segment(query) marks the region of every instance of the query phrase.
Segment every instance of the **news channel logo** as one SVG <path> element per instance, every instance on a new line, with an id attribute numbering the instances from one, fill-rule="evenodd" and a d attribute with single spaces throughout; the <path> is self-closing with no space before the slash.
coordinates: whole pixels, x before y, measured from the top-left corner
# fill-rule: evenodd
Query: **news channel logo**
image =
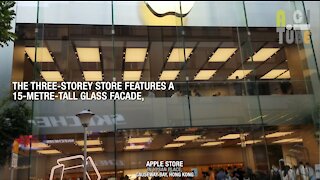
<path id="1" fill-rule="evenodd" d="M 281 9 L 277 11 L 276 16 L 276 31 L 279 35 L 279 44 L 283 44 L 284 42 L 288 44 L 292 44 L 295 43 L 299 44 L 302 43 L 306 44 L 310 44 L 310 34 L 311 36 L 310 28 L 310 24 L 305 22 L 307 22 L 307 19 L 310 23 L 310 12 L 308 9 L 305 15 L 304 12 L 300 10 L 295 10 L 292 15 L 293 24 L 287 24 L 287 17 L 288 19 L 286 12 Z"/>

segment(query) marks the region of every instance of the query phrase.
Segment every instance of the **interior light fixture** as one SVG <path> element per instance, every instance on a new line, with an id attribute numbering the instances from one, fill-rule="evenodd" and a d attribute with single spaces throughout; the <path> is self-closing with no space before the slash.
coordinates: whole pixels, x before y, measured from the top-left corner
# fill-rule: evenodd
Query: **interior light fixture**
<path id="1" fill-rule="evenodd" d="M 236 79 L 237 75 L 239 79 L 242 79 L 248 75 L 252 70 L 236 70 L 235 72 L 231 74 L 228 78 L 228 80 L 232 80 Z"/>
<path id="2" fill-rule="evenodd" d="M 44 143 L 40 142 L 32 142 L 31 144 L 31 148 L 37 148 L 35 149 L 42 148 L 49 148 L 50 146 Z"/>
<path id="3" fill-rule="evenodd" d="M 55 154 L 60 154 L 61 152 L 57 150 L 37 150 L 38 153 L 46 155 Z"/>
<path id="4" fill-rule="evenodd" d="M 100 55 L 99 48 L 76 48 L 76 49 L 79 59 L 80 62 L 100 62 Z"/>
<path id="5" fill-rule="evenodd" d="M 28 56 L 34 63 L 35 61 L 35 54 L 37 48 L 37 62 L 54 62 L 52 57 L 47 47 L 36 47 L 38 48 L 32 47 L 26 47 L 25 50 Z"/>
<path id="6" fill-rule="evenodd" d="M 278 51 L 279 51 L 280 48 L 261 48 L 260 50 L 251 57 L 250 56 L 249 61 L 252 61 L 252 58 L 254 62 L 259 62 L 264 61 L 268 59 Z"/>
<path id="7" fill-rule="evenodd" d="M 127 146 L 123 149 L 128 150 L 138 150 L 143 149 L 146 147 L 143 145 L 136 145 L 132 146 Z"/>
<path id="8" fill-rule="evenodd" d="M 238 48 L 218 48 L 211 57 L 208 62 L 225 62 L 234 54 L 237 49 Z"/>
<path id="9" fill-rule="evenodd" d="M 215 142 L 208 142 L 200 145 L 203 146 L 213 146 L 220 145 L 224 143 L 224 141 L 219 141 Z"/>
<path id="10" fill-rule="evenodd" d="M 294 132 L 290 131 L 287 131 L 289 132 L 277 132 L 265 135 L 266 138 L 273 138 L 280 137 L 292 134 Z M 263 139 L 263 136 L 262 137 Z"/>
<path id="11" fill-rule="evenodd" d="M 270 71 L 260 78 L 263 79 L 274 79 L 280 75 L 281 74 L 287 71 L 286 69 L 274 69 Z"/>
<path id="12" fill-rule="evenodd" d="M 126 81 L 139 81 L 141 76 L 142 71 L 124 71 L 123 80 Z"/>
<path id="13" fill-rule="evenodd" d="M 100 71 L 83 71 L 83 76 L 84 74 L 85 81 L 102 81 L 102 72 Z"/>
<path id="14" fill-rule="evenodd" d="M 229 134 L 224 136 L 223 136 L 218 139 L 222 140 L 235 139 L 236 139 L 240 138 L 240 134 Z M 244 133 L 244 136 L 247 136 L 248 134 L 249 133 Z"/>
<path id="15" fill-rule="evenodd" d="M 63 81 L 63 79 L 59 71 L 42 71 L 40 72 L 42 77 L 43 77 L 45 81 L 52 82 L 58 82 Z"/>
<path id="16" fill-rule="evenodd" d="M 104 150 L 102 147 L 89 147 L 91 148 L 87 148 L 87 152 L 100 152 Z"/>
<path id="17" fill-rule="evenodd" d="M 146 54 L 147 52 L 147 48 L 126 48 L 125 58 L 125 62 L 144 62 L 145 60 Z"/>
<path id="18" fill-rule="evenodd" d="M 262 142 L 262 140 L 248 140 L 243 142 L 247 145 L 254 144 Z M 241 141 L 240 143 L 236 143 L 239 145 L 241 145 Z"/>
<path id="19" fill-rule="evenodd" d="M 211 78 L 216 72 L 216 70 L 200 70 L 196 76 L 195 76 L 194 80 L 207 80 Z"/>
<path id="20" fill-rule="evenodd" d="M 168 144 L 163 147 L 165 148 L 175 148 L 180 147 L 185 145 L 187 143 L 171 143 L 173 144 Z"/>
<path id="21" fill-rule="evenodd" d="M 171 52 L 167 62 L 185 62 L 184 55 L 184 49 L 185 49 L 186 60 L 187 60 L 191 53 L 193 49 L 193 48 L 173 48 Z"/>
<path id="22" fill-rule="evenodd" d="M 286 139 L 283 139 L 272 142 L 274 143 L 292 143 L 303 142 L 303 139 L 301 138 L 290 138 Z"/>
<path id="23" fill-rule="evenodd" d="M 144 143 L 151 142 L 153 140 L 152 137 L 140 137 L 138 138 L 129 138 L 128 141 L 129 144 L 140 143 Z"/>
<path id="24" fill-rule="evenodd" d="M 101 145 L 101 141 L 98 139 L 96 140 L 87 140 L 87 146 L 100 145 Z M 74 142 L 79 146 L 84 146 L 84 141 L 82 140 Z"/>
<path id="25" fill-rule="evenodd" d="M 161 80 L 165 80 L 163 81 L 168 80 L 166 81 L 171 80 L 175 80 L 180 71 L 178 70 L 164 70 L 161 74 L 160 78 L 158 79 Z"/>
<path id="26" fill-rule="evenodd" d="M 177 137 L 179 138 L 174 139 L 174 141 L 191 141 L 197 139 L 201 137 L 201 135 L 184 135 L 182 136 Z"/>
<path id="27" fill-rule="evenodd" d="M 276 78 L 277 79 L 290 79 L 291 77 L 290 72 L 288 69 L 287 71 Z"/>

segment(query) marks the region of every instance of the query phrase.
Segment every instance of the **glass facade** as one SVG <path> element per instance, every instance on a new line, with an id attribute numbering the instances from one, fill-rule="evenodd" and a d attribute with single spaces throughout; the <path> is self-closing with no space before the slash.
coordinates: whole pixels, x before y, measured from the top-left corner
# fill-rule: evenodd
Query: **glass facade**
<path id="1" fill-rule="evenodd" d="M 121 179 L 127 175 L 131 179 L 136 179 L 136 173 L 146 171 L 146 162 L 150 160 L 184 160 L 184 170 L 197 172 L 193 179 L 205 179 L 211 167 L 216 174 L 220 168 L 227 170 L 238 168 L 244 172 L 243 176 L 253 179 L 271 179 L 273 166 L 283 169 L 285 164 L 299 170 L 299 162 L 309 163 L 315 171 L 320 162 L 319 149 L 319 88 L 319 73 L 316 56 L 319 50 L 314 47 L 314 41 L 320 41 L 304 31 L 294 31 L 294 43 L 290 42 L 293 36 L 283 32 L 284 42 L 279 43 L 279 34 L 276 27 L 278 10 L 284 10 L 286 17 L 286 24 L 295 23 L 292 14 L 298 11 L 304 14 L 300 24 L 309 24 L 308 12 L 303 1 L 264 2 L 239 1 L 235 2 L 211 2 L 207 1 L 195 2 L 179 1 L 156 3 L 149 1 L 138 1 L 84 2 L 78 1 L 50 2 L 35 1 L 27 3 L 19 2 L 17 6 L 17 20 L 15 30 L 19 38 L 14 43 L 12 74 L 11 81 L 72 81 L 76 82 L 89 81 L 131 81 L 150 82 L 159 81 L 174 82 L 175 91 L 143 91 L 144 101 L 65 101 L 61 100 L 29 102 L 33 112 L 32 123 L 32 135 L 28 142 L 20 145 L 18 166 L 11 175 L 9 171 L 4 170 L 5 177 L 16 179 L 49 179 L 51 173 L 54 180 L 63 174 L 65 179 L 77 179 L 82 177 L 82 168 L 57 170 L 52 174 L 52 169 L 61 158 L 83 154 L 83 128 L 75 114 L 84 109 L 89 109 L 96 114 L 89 125 L 88 146 L 88 155 L 92 158 L 103 179 Z M 89 165 L 88 176 L 93 179 L 97 178 L 94 166 Z M 68 167 L 81 163 L 79 159 L 72 162 L 65 162 Z M 81 93 L 76 91 L 77 96 Z"/>

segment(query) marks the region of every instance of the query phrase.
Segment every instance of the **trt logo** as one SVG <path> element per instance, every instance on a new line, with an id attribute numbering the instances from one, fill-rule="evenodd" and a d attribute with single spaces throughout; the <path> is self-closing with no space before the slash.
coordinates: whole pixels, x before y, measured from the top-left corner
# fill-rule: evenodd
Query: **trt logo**
<path id="1" fill-rule="evenodd" d="M 304 19 L 308 18 L 309 22 L 310 20 L 310 12 L 308 9 L 307 13 L 307 17 L 304 16 L 303 12 L 299 10 L 295 10 L 292 15 L 293 20 L 294 24 L 287 24 L 286 21 L 286 14 L 284 10 L 281 9 L 277 11 L 276 18 L 276 30 L 279 34 L 279 44 L 283 44 L 285 38 L 285 40 L 286 44 L 292 44 L 293 42 L 300 43 L 302 42 L 306 44 L 310 44 L 310 25 L 308 24 L 304 24 Z"/>

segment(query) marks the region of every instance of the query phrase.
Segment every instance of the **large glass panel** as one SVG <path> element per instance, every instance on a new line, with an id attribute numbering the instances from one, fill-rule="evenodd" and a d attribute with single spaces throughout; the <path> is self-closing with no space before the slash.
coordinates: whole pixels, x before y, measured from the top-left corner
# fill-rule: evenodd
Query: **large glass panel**
<path id="1" fill-rule="evenodd" d="M 18 15 L 16 29 L 19 39 L 15 42 L 12 81 L 42 82 L 46 81 L 73 82 L 125 82 L 146 84 L 154 82 L 173 82 L 175 90 L 142 90 L 144 101 L 91 101 L 69 100 L 39 101 L 29 102 L 32 107 L 32 136 L 20 137 L 19 166 L 14 173 L 13 179 L 47 179 L 51 178 L 79 179 L 83 177 L 84 129 L 75 114 L 85 109 L 89 109 L 95 114 L 88 128 L 88 156 L 92 158 L 88 166 L 88 176 L 94 179 L 98 177 L 94 167 L 97 167 L 102 179 L 135 179 L 138 173 L 147 172 L 146 161 L 179 160 L 184 162 L 182 170 L 194 175 L 193 179 L 203 179 L 223 172 L 231 176 L 243 176 L 252 179 L 270 179 L 278 168 L 280 174 L 285 172 L 289 166 L 294 172 L 303 173 L 302 167 L 307 167 L 307 161 L 314 170 L 319 161 L 319 111 L 320 103 L 318 66 L 315 54 L 317 50 L 308 30 L 288 30 L 284 26 L 290 24 L 301 25 L 308 28 L 310 19 L 302 1 L 265 2 L 255 1 L 250 2 L 168 1 L 122 1 L 100 2 L 64 1 L 45 2 L 19 2 L 18 10 L 27 16 Z M 91 96 L 95 91 L 71 91 L 71 97 L 78 97 L 85 93 Z M 63 171 L 60 161 L 67 167 Z M 10 176 L 8 171 L 5 177 Z"/>
<path id="2" fill-rule="evenodd" d="M 253 2 L 246 2 L 246 9 L 248 13 L 248 22 L 252 43 L 257 45 L 254 49 L 255 54 L 252 58 L 253 63 L 259 59 L 259 52 L 267 48 L 277 48 L 278 50 L 271 56 L 263 61 L 257 62 L 255 78 L 257 79 L 259 94 L 259 98 L 263 121 L 265 125 L 266 133 L 268 156 L 273 169 L 278 168 L 282 173 L 290 169 L 295 172 L 300 173 L 301 178 L 307 178 L 306 170 L 311 167 L 315 170 L 315 165 L 319 163 L 319 143 L 317 139 L 317 135 L 319 122 L 319 109 L 318 111 L 319 94 L 318 90 L 319 84 L 319 75 L 316 63 L 314 51 L 308 29 L 310 27 L 306 18 L 308 14 L 303 7 L 303 2 L 287 1 L 289 2 L 274 2 L 258 14 L 268 14 L 273 17 L 274 22 L 264 25 L 264 28 L 255 27 L 257 22 L 253 15 L 254 9 L 262 9 L 258 7 L 265 7 L 263 2 L 254 2 L 255 6 L 253 8 Z M 271 5 L 275 7 L 273 11 L 267 11 Z M 291 30 L 289 24 L 294 25 Z"/>
<path id="3" fill-rule="evenodd" d="M 114 9 L 115 39 L 115 67 L 114 69 L 116 81 L 129 82 L 167 82 L 165 83 L 173 82 L 176 90 L 167 91 L 147 90 L 143 92 L 144 101 L 116 101 L 116 113 L 123 114 L 127 121 L 126 128 L 162 127 L 175 126 L 184 126 L 189 125 L 190 120 L 189 115 L 187 86 L 185 82 L 186 78 L 184 74 L 181 70 L 184 65 L 186 60 L 185 55 L 181 24 L 181 20 L 179 16 L 171 15 L 161 15 L 157 16 L 157 9 L 153 10 L 152 8 L 159 8 L 159 6 L 165 6 L 166 2 L 161 2 L 155 5 L 151 2 L 134 1 L 124 2 L 118 1 L 113 4 Z M 174 2 L 170 4 L 171 10 L 178 13 L 180 12 L 180 2 Z M 134 12 L 129 23 L 127 18 L 128 14 L 124 15 L 123 12 Z M 191 53 L 194 43 L 192 44 L 187 44 L 190 48 L 189 54 Z M 172 96 L 176 98 L 169 98 Z"/>
<path id="4" fill-rule="evenodd" d="M 259 106 L 259 102 L 256 91 L 257 89 L 254 77 L 254 66 L 250 63 L 246 62 L 253 53 L 249 32 L 246 27 L 246 18 L 244 8 L 242 2 L 234 2 L 230 5 L 225 7 L 224 3 L 212 2 L 200 2 L 206 4 L 204 9 L 214 7 L 221 7 L 233 12 L 237 12 L 238 16 L 232 20 L 236 21 L 228 25 L 228 19 L 226 22 L 214 21 L 215 18 L 225 16 L 223 11 L 217 11 L 213 17 L 209 15 L 205 17 L 203 21 L 209 22 L 205 27 L 185 26 L 186 31 L 185 42 L 197 42 L 192 55 L 184 67 L 190 80 L 190 87 L 191 92 L 190 101 L 190 105 L 192 125 L 197 126 L 205 126 L 209 125 L 214 126 L 228 126 L 233 127 L 241 125 L 246 126 L 246 130 L 238 130 L 242 133 L 248 133 L 249 136 L 244 136 L 241 139 L 243 143 L 241 155 L 243 159 L 244 167 L 256 171 L 264 170 L 267 174 L 268 166 L 268 160 L 265 155 L 260 160 L 267 163 L 262 165 L 256 164 L 249 160 L 248 154 L 255 155 L 258 151 L 248 151 L 244 142 L 248 141 L 259 141 L 261 145 L 261 150 L 265 150 L 261 139 L 250 134 L 263 132 Z M 199 14 L 195 17 L 201 21 L 202 14 Z M 266 154 L 266 151 L 261 151 L 260 154 Z M 225 23 L 222 27 L 221 23 Z"/>
<path id="5" fill-rule="evenodd" d="M 16 43 L 24 45 L 22 60 L 23 74 L 20 80 L 31 82 L 53 81 L 62 82 L 70 81 L 75 82 L 111 80 L 112 76 L 113 62 L 110 55 L 112 51 L 111 10 L 111 2 L 38 2 L 36 30 L 33 24 L 18 24 L 18 33 L 25 35 Z M 83 153 L 84 129 L 79 120 L 75 115 L 85 109 L 89 109 L 96 114 L 89 125 L 88 130 L 88 157 L 92 158 L 87 168 L 90 178 L 97 177 L 94 166 L 98 168 L 103 177 L 114 176 L 114 166 L 115 162 L 113 136 L 114 123 L 123 123 L 123 116 L 114 117 L 113 105 L 112 101 L 99 101 L 59 100 L 58 98 L 54 101 L 33 101 L 33 132 L 29 145 L 22 148 L 31 151 L 29 174 L 29 179 L 49 179 L 50 175 L 54 179 L 62 177 L 75 179 L 83 177 Z M 80 12 L 89 13 L 89 19 L 77 18 L 72 14 Z M 72 91 L 70 97 L 79 97 L 81 91 Z M 109 24 L 102 26 L 94 26 L 90 24 Z M 25 180 L 26 176 L 20 176 L 16 178 Z M 89 76 L 92 72 L 100 75 L 95 75 Z M 60 164 L 66 165 L 62 170 Z M 70 156 L 70 159 L 62 159 Z M 69 11 L 64 11 L 67 7 Z"/>

